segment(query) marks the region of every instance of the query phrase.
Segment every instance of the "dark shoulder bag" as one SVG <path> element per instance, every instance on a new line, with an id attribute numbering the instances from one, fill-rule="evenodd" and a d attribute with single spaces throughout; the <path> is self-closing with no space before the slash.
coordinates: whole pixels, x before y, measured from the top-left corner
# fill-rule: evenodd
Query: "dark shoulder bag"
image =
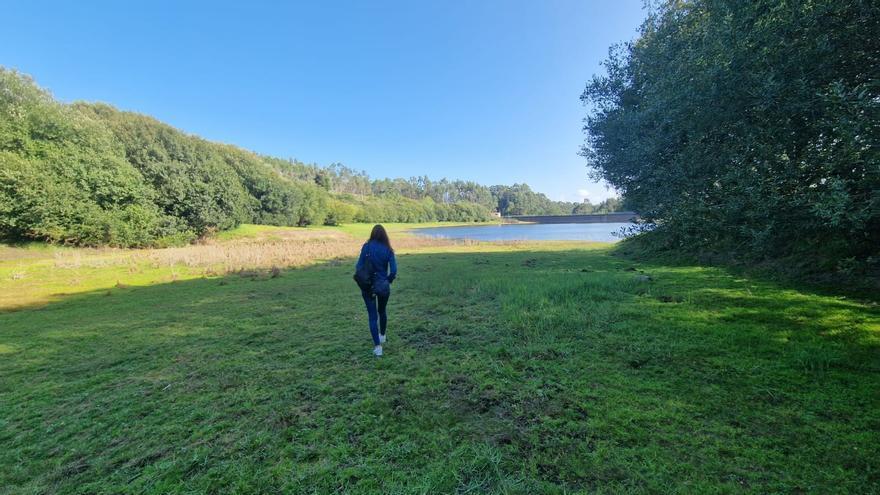
<path id="1" fill-rule="evenodd" d="M 358 267 L 357 267 L 353 278 L 361 290 L 372 292 L 372 288 L 374 277 L 374 269 L 369 249 L 365 252 L 364 262 Z"/>

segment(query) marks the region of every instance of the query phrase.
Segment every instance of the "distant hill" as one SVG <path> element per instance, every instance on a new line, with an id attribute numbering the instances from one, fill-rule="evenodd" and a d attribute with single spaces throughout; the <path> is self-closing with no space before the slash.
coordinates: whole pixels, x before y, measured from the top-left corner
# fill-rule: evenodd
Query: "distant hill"
<path id="1" fill-rule="evenodd" d="M 489 219 L 493 210 L 506 214 L 552 214 L 591 213 L 595 206 L 552 201 L 523 184 L 487 187 L 469 181 L 432 180 L 425 178 L 371 180 L 368 175 L 337 164 L 327 167 L 263 156 L 230 145 L 214 143 L 180 131 L 151 117 L 118 110 L 106 104 L 60 103 L 26 76 L 0 67 L 0 236 L 9 239 L 33 239 L 80 245 L 140 246 L 178 244 L 244 223 L 299 226 L 359 222 L 481 221 Z M 600 204 L 600 209 L 614 210 L 617 203 Z"/>

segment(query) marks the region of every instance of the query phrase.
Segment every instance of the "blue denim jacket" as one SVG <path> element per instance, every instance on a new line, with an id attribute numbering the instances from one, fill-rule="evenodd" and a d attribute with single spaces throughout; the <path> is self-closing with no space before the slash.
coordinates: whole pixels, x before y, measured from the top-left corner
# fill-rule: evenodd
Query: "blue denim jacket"
<path id="1" fill-rule="evenodd" d="M 376 241 L 369 241 L 363 245 L 358 261 L 357 260 L 356 269 L 362 266 L 366 258 L 368 252 L 376 274 L 377 280 L 392 282 L 396 276 L 397 270 L 396 260 L 393 251 L 384 245 Z"/>

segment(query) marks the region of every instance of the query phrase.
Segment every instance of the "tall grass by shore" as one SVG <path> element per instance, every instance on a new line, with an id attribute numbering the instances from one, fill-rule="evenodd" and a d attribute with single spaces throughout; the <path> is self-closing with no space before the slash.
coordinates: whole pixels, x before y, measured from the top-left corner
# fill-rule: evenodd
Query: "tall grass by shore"
<path id="1" fill-rule="evenodd" d="M 307 229 L 245 225 L 215 238 L 187 246 L 155 249 L 76 248 L 32 244 L 21 246 L 3 246 L 0 250 L 0 310 L 18 308 L 43 303 L 73 294 L 130 285 L 144 285 L 203 277 L 212 277 L 235 273 L 258 276 L 279 270 L 301 267 L 317 263 L 356 257 L 363 240 L 361 227 Z M 393 227 L 395 248 L 402 253 L 420 250 L 474 244 L 469 242 L 444 240 L 407 235 L 402 227 Z"/>

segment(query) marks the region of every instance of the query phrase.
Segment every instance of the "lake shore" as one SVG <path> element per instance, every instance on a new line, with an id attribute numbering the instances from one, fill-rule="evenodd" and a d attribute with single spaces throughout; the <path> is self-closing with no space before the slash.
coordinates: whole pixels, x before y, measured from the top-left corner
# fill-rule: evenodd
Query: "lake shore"
<path id="1" fill-rule="evenodd" d="M 636 225 L 632 223 L 569 223 L 553 222 L 551 223 L 527 223 L 488 225 L 470 225 L 431 227 L 415 229 L 410 232 L 420 236 L 443 239 L 497 242 L 498 241 L 572 241 L 595 242 L 616 242 L 622 239 L 626 230 Z"/>

